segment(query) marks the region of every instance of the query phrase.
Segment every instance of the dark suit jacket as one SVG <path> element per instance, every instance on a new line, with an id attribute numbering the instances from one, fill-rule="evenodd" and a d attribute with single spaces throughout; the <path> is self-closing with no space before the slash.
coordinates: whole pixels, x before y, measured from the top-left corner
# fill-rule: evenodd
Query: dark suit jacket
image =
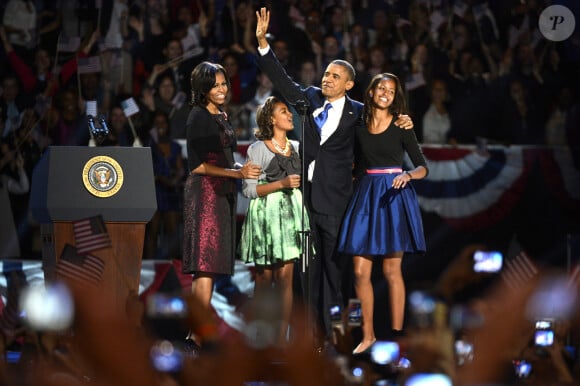
<path id="1" fill-rule="evenodd" d="M 305 121 L 305 131 L 302 146 L 302 154 L 307 169 L 310 163 L 315 160 L 315 170 L 311 184 L 306 184 L 305 198 L 310 209 L 323 214 L 342 216 L 345 210 L 352 193 L 352 167 L 354 159 L 355 127 L 361 123 L 362 103 L 351 99 L 347 95 L 342 115 L 336 131 L 328 138 L 324 144 L 320 145 L 320 137 L 312 116 L 313 111 L 323 105 L 325 100 L 319 87 L 310 87 L 303 89 L 288 76 L 271 49 L 263 56 L 258 54 L 257 62 L 260 67 L 269 77 L 278 91 L 283 95 L 287 102 L 293 105 L 298 101 L 306 101 L 308 105 Z M 307 170 L 305 170 L 302 177 L 307 178 Z"/>

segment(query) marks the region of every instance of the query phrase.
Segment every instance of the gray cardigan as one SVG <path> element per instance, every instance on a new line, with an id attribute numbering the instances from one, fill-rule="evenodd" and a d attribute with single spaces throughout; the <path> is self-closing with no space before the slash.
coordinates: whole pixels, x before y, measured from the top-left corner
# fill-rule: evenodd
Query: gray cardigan
<path id="1" fill-rule="evenodd" d="M 257 180 L 255 179 L 244 179 L 242 185 L 242 194 L 246 197 L 252 199 L 258 197 L 256 187 L 259 181 L 262 181 L 266 179 L 266 175 L 264 171 L 274 157 L 275 155 L 265 144 L 263 141 L 256 141 L 247 148 L 247 160 L 251 160 L 252 163 L 260 165 L 262 169 L 262 172 Z M 298 155 L 299 149 L 299 142 L 294 140 L 290 140 L 293 149 Z"/>

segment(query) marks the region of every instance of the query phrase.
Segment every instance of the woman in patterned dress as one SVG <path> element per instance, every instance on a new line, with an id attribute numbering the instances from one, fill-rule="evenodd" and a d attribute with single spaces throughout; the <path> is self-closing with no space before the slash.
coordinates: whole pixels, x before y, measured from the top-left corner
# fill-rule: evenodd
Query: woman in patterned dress
<path id="1" fill-rule="evenodd" d="M 187 139 L 188 168 L 189 172 L 184 189 L 184 223 L 183 272 L 193 274 L 192 293 L 209 309 L 215 280 L 218 275 L 232 275 L 234 270 L 236 226 L 236 179 L 257 179 L 261 172 L 257 165 L 247 164 L 238 169 L 234 169 L 233 153 L 236 147 L 235 135 L 231 125 L 222 109 L 230 88 L 230 84 L 226 71 L 221 65 L 208 62 L 202 62 L 194 68 L 191 74 L 192 107 L 186 123 Z"/>
<path id="2" fill-rule="evenodd" d="M 251 199 L 241 232 L 240 253 L 242 261 L 255 264 L 255 280 L 254 297 L 259 298 L 274 290 L 280 297 L 277 308 L 280 313 L 276 319 L 281 321 L 278 332 L 274 335 L 280 344 L 284 341 L 287 333 L 292 307 L 293 295 L 292 288 L 294 263 L 302 254 L 301 229 L 308 229 L 308 217 L 302 210 L 302 195 L 299 189 L 301 181 L 301 162 L 298 150 L 298 142 L 288 140 L 287 133 L 293 129 L 292 114 L 287 105 L 272 95 L 257 109 L 257 118 L 258 128 L 255 135 L 258 140 L 248 148 L 247 155 L 249 162 L 260 165 L 262 172 L 258 180 L 250 179 L 243 179 L 242 191 L 245 196 Z"/>

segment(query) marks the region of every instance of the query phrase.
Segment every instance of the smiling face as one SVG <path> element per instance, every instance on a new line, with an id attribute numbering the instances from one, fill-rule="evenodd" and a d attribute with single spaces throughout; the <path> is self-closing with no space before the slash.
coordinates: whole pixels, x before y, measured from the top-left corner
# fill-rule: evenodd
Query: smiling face
<path id="1" fill-rule="evenodd" d="M 217 109 L 225 103 L 228 91 L 228 84 L 226 80 L 225 76 L 222 72 L 218 71 L 215 76 L 216 80 L 214 85 L 209 91 L 206 98 L 208 102 L 207 106 L 210 111 L 213 111 L 213 108 Z"/>
<path id="2" fill-rule="evenodd" d="M 380 111 L 395 115 L 403 114 L 407 114 L 406 98 L 400 81 L 397 76 L 391 73 L 382 73 L 374 76 L 367 88 L 365 92 L 364 105 L 370 107 L 365 109 L 363 116 L 365 124 L 370 125 L 375 113 Z"/>
<path id="3" fill-rule="evenodd" d="M 378 83 L 374 89 L 370 91 L 373 103 L 376 108 L 383 109 L 387 109 L 393 102 L 395 98 L 396 94 L 396 84 L 394 80 L 388 79 L 383 79 Z"/>
<path id="4" fill-rule="evenodd" d="M 345 67 L 337 64 L 331 63 L 327 67 L 323 75 L 321 84 L 322 94 L 327 98 L 330 103 L 344 96 L 348 90 L 349 90 L 354 86 L 354 82 L 350 78 L 348 72 Z"/>
<path id="5" fill-rule="evenodd" d="M 293 130 L 294 126 L 293 125 L 292 114 L 285 103 L 279 102 L 274 105 L 272 113 L 272 122 L 274 131 L 278 130 L 282 130 L 287 132 Z"/>

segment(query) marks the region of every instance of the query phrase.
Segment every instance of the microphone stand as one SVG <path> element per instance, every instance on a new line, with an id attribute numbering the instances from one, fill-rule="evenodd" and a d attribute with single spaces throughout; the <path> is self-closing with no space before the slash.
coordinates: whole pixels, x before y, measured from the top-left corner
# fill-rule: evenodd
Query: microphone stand
<path id="1" fill-rule="evenodd" d="M 305 150 L 306 144 L 305 137 L 305 124 L 307 111 L 309 106 L 307 101 L 299 100 L 294 103 L 295 110 L 301 115 L 301 130 L 302 152 L 301 156 L 302 170 L 301 186 L 302 194 L 302 208 L 301 231 L 300 230 L 302 251 L 301 258 L 301 266 L 303 298 L 306 300 L 307 318 L 307 330 L 312 332 L 314 338 L 314 324 L 310 309 L 312 307 L 310 281 L 310 274 L 311 248 L 312 242 L 310 229 L 305 229 L 305 223 L 307 214 L 306 209 L 305 197 L 307 177 L 307 171 L 305 161 Z"/>

